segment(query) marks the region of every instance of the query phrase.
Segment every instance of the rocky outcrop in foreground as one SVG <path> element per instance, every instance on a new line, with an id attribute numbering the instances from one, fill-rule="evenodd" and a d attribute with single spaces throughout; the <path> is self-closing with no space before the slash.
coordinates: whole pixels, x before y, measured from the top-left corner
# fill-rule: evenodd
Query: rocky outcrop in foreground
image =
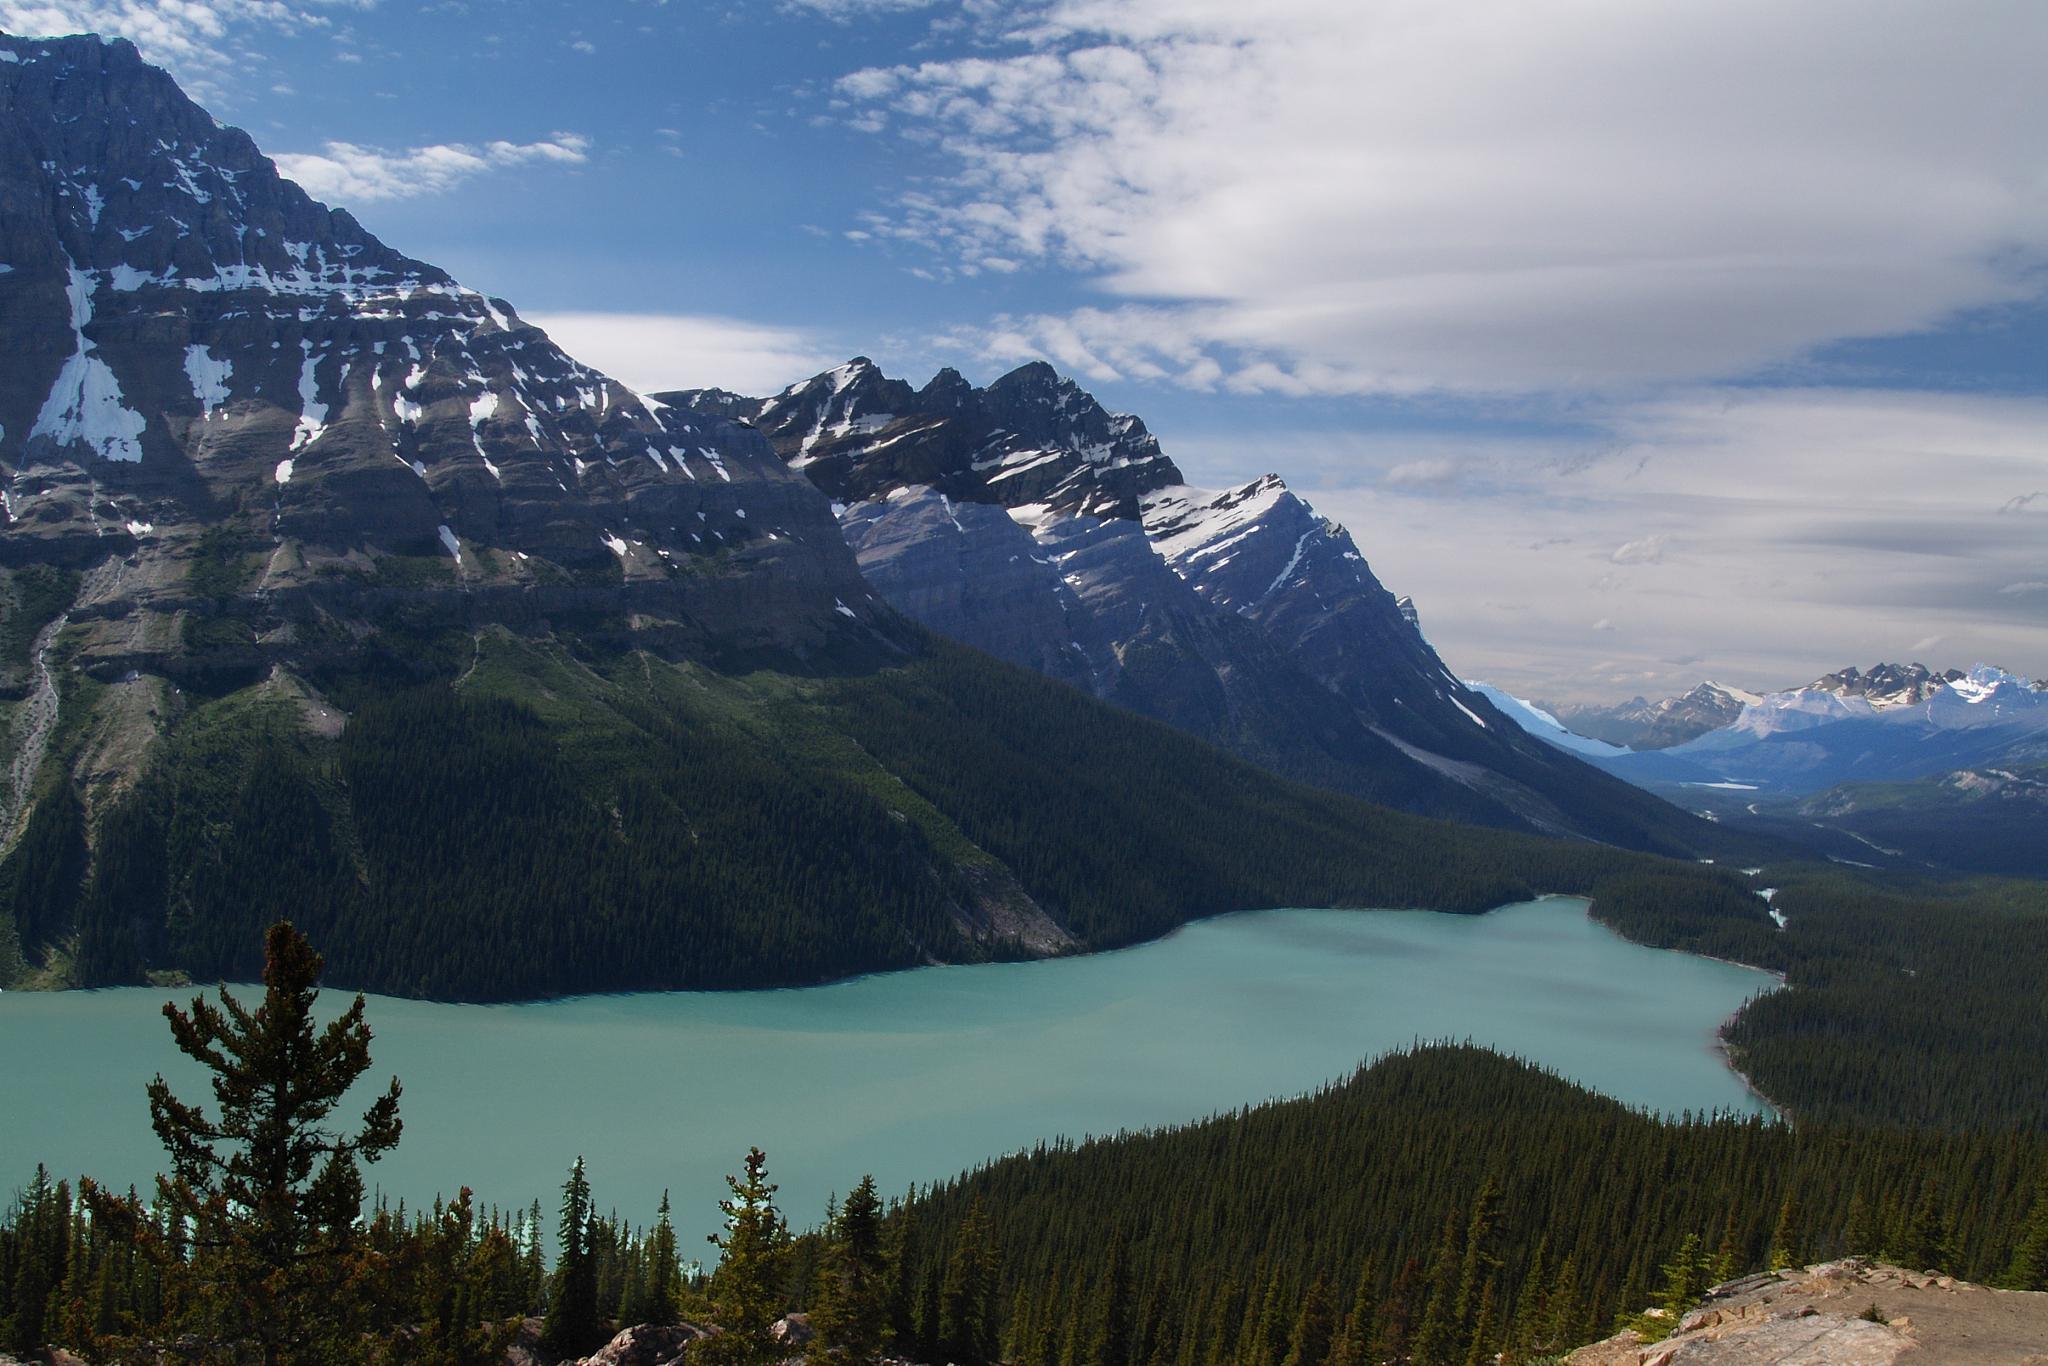
<path id="1" fill-rule="evenodd" d="M 1572 1366 L 1830 1366 L 1887 1366 L 1900 1360 L 1962 1366 L 2048 1366 L 2048 1294 L 1994 1290 L 1939 1275 L 1854 1258 L 1744 1278 L 1715 1288 L 1663 1342 L 1646 1343 L 1633 1330 L 1578 1350 L 1565 1359 Z"/>

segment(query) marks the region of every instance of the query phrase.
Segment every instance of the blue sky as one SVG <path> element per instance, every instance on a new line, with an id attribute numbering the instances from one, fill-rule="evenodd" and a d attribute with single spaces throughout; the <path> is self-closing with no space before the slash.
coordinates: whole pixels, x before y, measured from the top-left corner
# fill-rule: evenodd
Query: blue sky
<path id="1" fill-rule="evenodd" d="M 1708 677 L 1765 688 L 1884 658 L 2048 672 L 2048 194 L 2037 145 L 2048 118 L 2048 8 L 2028 1 L 1683 5 L 1557 0 L 1505 5 L 1383 0 L 775 0 L 719 5 L 657 0 L 0 0 L 0 25 L 21 33 L 91 28 L 129 36 L 311 188 L 403 249 L 517 305 L 584 358 L 643 388 L 711 384 L 765 391 L 859 351 L 919 384 L 941 363 L 984 381 L 1026 358 L 1047 357 L 1115 408 L 1142 413 L 1193 481 L 1220 485 L 1274 470 L 1353 533 L 1388 586 L 1415 596 L 1431 637 L 1458 670 L 1551 700 L 1657 694 Z"/>

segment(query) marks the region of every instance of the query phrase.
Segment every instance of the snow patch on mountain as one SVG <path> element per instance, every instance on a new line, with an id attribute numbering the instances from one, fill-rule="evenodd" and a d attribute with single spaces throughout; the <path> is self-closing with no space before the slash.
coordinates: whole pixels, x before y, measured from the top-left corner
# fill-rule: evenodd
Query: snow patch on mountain
<path id="1" fill-rule="evenodd" d="M 1586 756 L 1609 757 L 1630 753 L 1626 748 L 1576 734 L 1550 713 L 1528 701 L 1517 697 L 1485 682 L 1466 679 L 1464 686 L 1486 698 L 1497 709 L 1530 734 L 1568 752 Z"/>
<path id="2" fill-rule="evenodd" d="M 60 447 L 84 445 L 106 461 L 139 462 L 143 457 L 140 441 L 146 426 L 144 418 L 126 404 L 119 381 L 84 332 L 93 317 L 94 276 L 72 264 L 69 268 L 68 293 L 74 349 L 58 375 L 31 430 L 30 438 L 46 437 Z"/>

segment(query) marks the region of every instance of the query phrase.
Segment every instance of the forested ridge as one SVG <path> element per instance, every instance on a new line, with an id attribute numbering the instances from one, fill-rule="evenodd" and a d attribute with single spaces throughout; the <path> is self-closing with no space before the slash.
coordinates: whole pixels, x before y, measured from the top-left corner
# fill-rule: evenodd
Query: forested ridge
<path id="1" fill-rule="evenodd" d="M 247 979 L 262 926 L 289 913 L 325 944 L 337 982 L 388 993 L 461 1000 L 525 999 L 585 991 L 783 985 L 915 964 L 1132 943 L 1206 914 L 1280 905 L 1425 907 L 1466 913 L 1547 891 L 1593 893 L 1605 878 L 1654 871 L 1739 896 L 1737 881 L 1688 863 L 1416 817 L 1275 778 L 1174 731 L 941 640 L 904 666 L 814 677 L 723 672 L 490 631 L 464 643 L 422 646 L 424 677 L 374 659 L 302 681 L 281 675 L 218 697 L 190 697 L 130 789 L 107 798 L 82 792 L 52 763 L 20 843 L 0 868 L 0 915 L 31 959 L 63 966 L 59 980 L 109 986 L 160 974 Z M 1040 926 L 1037 940 L 1004 937 L 989 906 Z M 337 738 L 309 726 L 312 711 L 347 717 Z"/>
<path id="2" fill-rule="evenodd" d="M 1770 906 L 1786 918 L 1780 930 L 1757 896 L 1719 884 L 1675 880 L 1660 872 L 1612 879 L 1595 899 L 1592 914 L 1638 942 L 1724 957 L 1783 973 L 1788 989 L 1763 995 L 1744 1008 L 1723 1031 L 1738 1066 L 1763 1095 L 1801 1117 L 1923 1127 L 2021 1126 L 2048 1132 L 2048 990 L 2048 883 L 1989 879 L 1955 880 L 1794 863 L 1760 870 L 1747 884 L 1777 883 Z"/>
<path id="3" fill-rule="evenodd" d="M 783 1355 L 766 1330 L 783 1313 L 807 1311 L 819 1333 L 812 1362 L 872 1362 L 882 1354 L 971 1366 L 1325 1366 L 1537 1361 L 1630 1322 L 1660 1332 L 1644 1309 L 1687 1306 L 1710 1284 L 1747 1271 L 1859 1252 L 2022 1289 L 2048 1289 L 2048 1138 L 2019 1131 L 1940 1133 L 1725 1117 L 1652 1118 L 1525 1064 L 1467 1046 L 1436 1045 L 1388 1056 L 1315 1094 L 1168 1130 L 1041 1147 L 883 1204 L 856 1173 L 812 1233 L 791 1231 L 817 1214 L 777 1210 L 766 1162 L 751 1156 L 727 1192 L 722 1253 L 706 1275 L 677 1243 L 668 1203 L 634 1217 L 605 1212 L 601 1174 L 573 1161 L 559 1211 L 476 1209 L 466 1191 L 422 1209 L 377 1203 L 360 1224 L 306 1219 L 301 1235 L 323 1258 L 301 1284 L 239 1291 L 213 1239 L 177 1237 L 182 1195 L 174 1182 L 149 1199 L 59 1180 L 39 1168 L 0 1219 L 0 1344 L 24 1352 L 57 1341 L 100 1361 L 123 1359 L 170 1335 L 228 1346 L 257 1310 L 319 1335 L 277 1359 L 495 1364 L 521 1330 L 545 1360 L 580 1355 L 623 1326 L 691 1321 L 726 1326 L 748 1366 Z M 201 1200 L 201 1219 L 231 1217 Z M 717 1192 L 675 1193 L 706 1204 Z"/>
<path id="4" fill-rule="evenodd" d="M 0 875 L 0 974 L 22 975 L 14 943 L 90 985 L 138 981 L 150 973 L 247 980 L 262 926 L 289 913 L 321 940 L 340 984 L 445 999 L 519 999 L 593 990 L 762 986 L 1024 951 L 986 929 L 985 904 L 1032 907 L 1084 949 L 1126 945 L 1206 914 L 1273 905 L 1413 906 L 1469 912 L 1548 891 L 1591 895 L 1595 916 L 1632 939 L 1784 972 L 1790 987 L 1747 1008 L 1727 1033 L 1745 1074 L 1774 1102 L 1803 1115 L 1936 1125 L 2048 1124 L 2037 1060 L 2048 1050 L 2048 892 L 2040 883 L 1919 879 L 1757 858 L 1757 872 L 1426 820 L 1271 778 L 1165 727 L 1110 709 L 1034 675 L 940 641 L 903 667 L 812 677 L 721 673 L 625 653 L 599 668 L 563 646 L 492 631 L 421 655 L 462 661 L 456 684 L 391 668 L 322 677 L 328 707 L 351 712 L 337 739 L 308 728 L 308 692 L 271 682 L 191 702 L 130 792 L 91 813 L 69 782 L 48 781 Z M 1781 931 L 1757 891 L 1775 883 Z"/>
<path id="5" fill-rule="evenodd" d="M 1385 1058 L 1317 1094 L 1160 1132 L 1040 1146 L 919 1194 L 900 1214 L 910 1286 L 929 1303 L 960 1229 L 978 1214 L 999 1232 L 1008 1358 L 1046 1366 L 1083 1361 L 1107 1314 L 1105 1286 L 1115 1281 L 1130 1361 L 1284 1363 L 1317 1305 L 1327 1340 L 1355 1310 L 1356 1360 L 1468 1361 L 1507 1349 L 1520 1361 L 1607 1333 L 1619 1318 L 1669 1297 L 1675 1275 L 1682 1295 L 1744 1271 L 1861 1253 L 2027 1288 L 2048 1288 L 2048 1136 L 2005 1129 L 1959 1133 L 1725 1117 L 1652 1118 L 1520 1062 L 1467 1046 L 1432 1046 Z"/>

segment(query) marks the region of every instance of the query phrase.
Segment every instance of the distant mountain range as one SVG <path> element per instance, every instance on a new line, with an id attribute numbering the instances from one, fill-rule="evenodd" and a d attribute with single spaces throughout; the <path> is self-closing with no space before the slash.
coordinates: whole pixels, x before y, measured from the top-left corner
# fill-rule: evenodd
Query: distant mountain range
<path id="1" fill-rule="evenodd" d="M 1538 889 L 1577 890 L 1627 860 L 1589 841 L 1691 857 L 1726 843 L 1725 832 L 1531 738 L 1453 677 L 1345 533 L 1271 478 L 1219 493 L 1190 489 L 1138 419 L 1111 413 L 1042 364 L 978 389 L 948 371 L 916 391 L 858 360 L 762 400 L 709 391 L 645 397 L 566 355 L 513 308 L 397 251 L 282 178 L 246 134 L 218 123 L 124 41 L 0 39 L 0 728 L 0 979 L 26 960 L 51 983 L 247 975 L 267 918 L 289 913 L 326 948 L 338 981 L 423 996 L 518 997 L 578 990 L 782 983 L 923 962 L 1116 945 L 1214 911 L 1273 904 L 1415 904 L 1470 909 Z M 946 642 L 949 635 L 1072 688 Z"/>
<path id="2" fill-rule="evenodd" d="M 1811 829 L 1844 831 L 1861 844 L 1857 858 L 1905 859 L 2004 872 L 2048 870 L 2048 814 L 2038 771 L 2048 763 L 2048 686 L 1983 664 L 1969 670 L 1881 663 L 1866 671 L 1851 667 L 1782 692 L 1748 696 L 1729 718 L 1678 743 L 1630 748 L 1586 735 L 1557 715 L 1486 688 L 1497 705 L 1532 734 L 1613 774 L 1725 820 L 1748 817 Z M 1607 735 L 1628 734 L 1622 713 L 1644 719 L 1646 735 L 1665 738 L 1657 719 L 1690 713 L 1683 728 L 1695 728 L 1709 711 L 1726 714 L 1734 690 L 1706 685 L 1659 705 L 1636 702 L 1595 714 L 1615 722 Z"/>
<path id="3" fill-rule="evenodd" d="M 1550 706 L 1546 709 L 1563 726 L 1576 734 L 1634 750 L 1662 749 L 1681 744 L 1735 721 L 1745 706 L 1759 702 L 1760 695 L 1707 680 L 1685 694 L 1651 702 L 1639 696 L 1624 703 L 1608 706 Z"/>

